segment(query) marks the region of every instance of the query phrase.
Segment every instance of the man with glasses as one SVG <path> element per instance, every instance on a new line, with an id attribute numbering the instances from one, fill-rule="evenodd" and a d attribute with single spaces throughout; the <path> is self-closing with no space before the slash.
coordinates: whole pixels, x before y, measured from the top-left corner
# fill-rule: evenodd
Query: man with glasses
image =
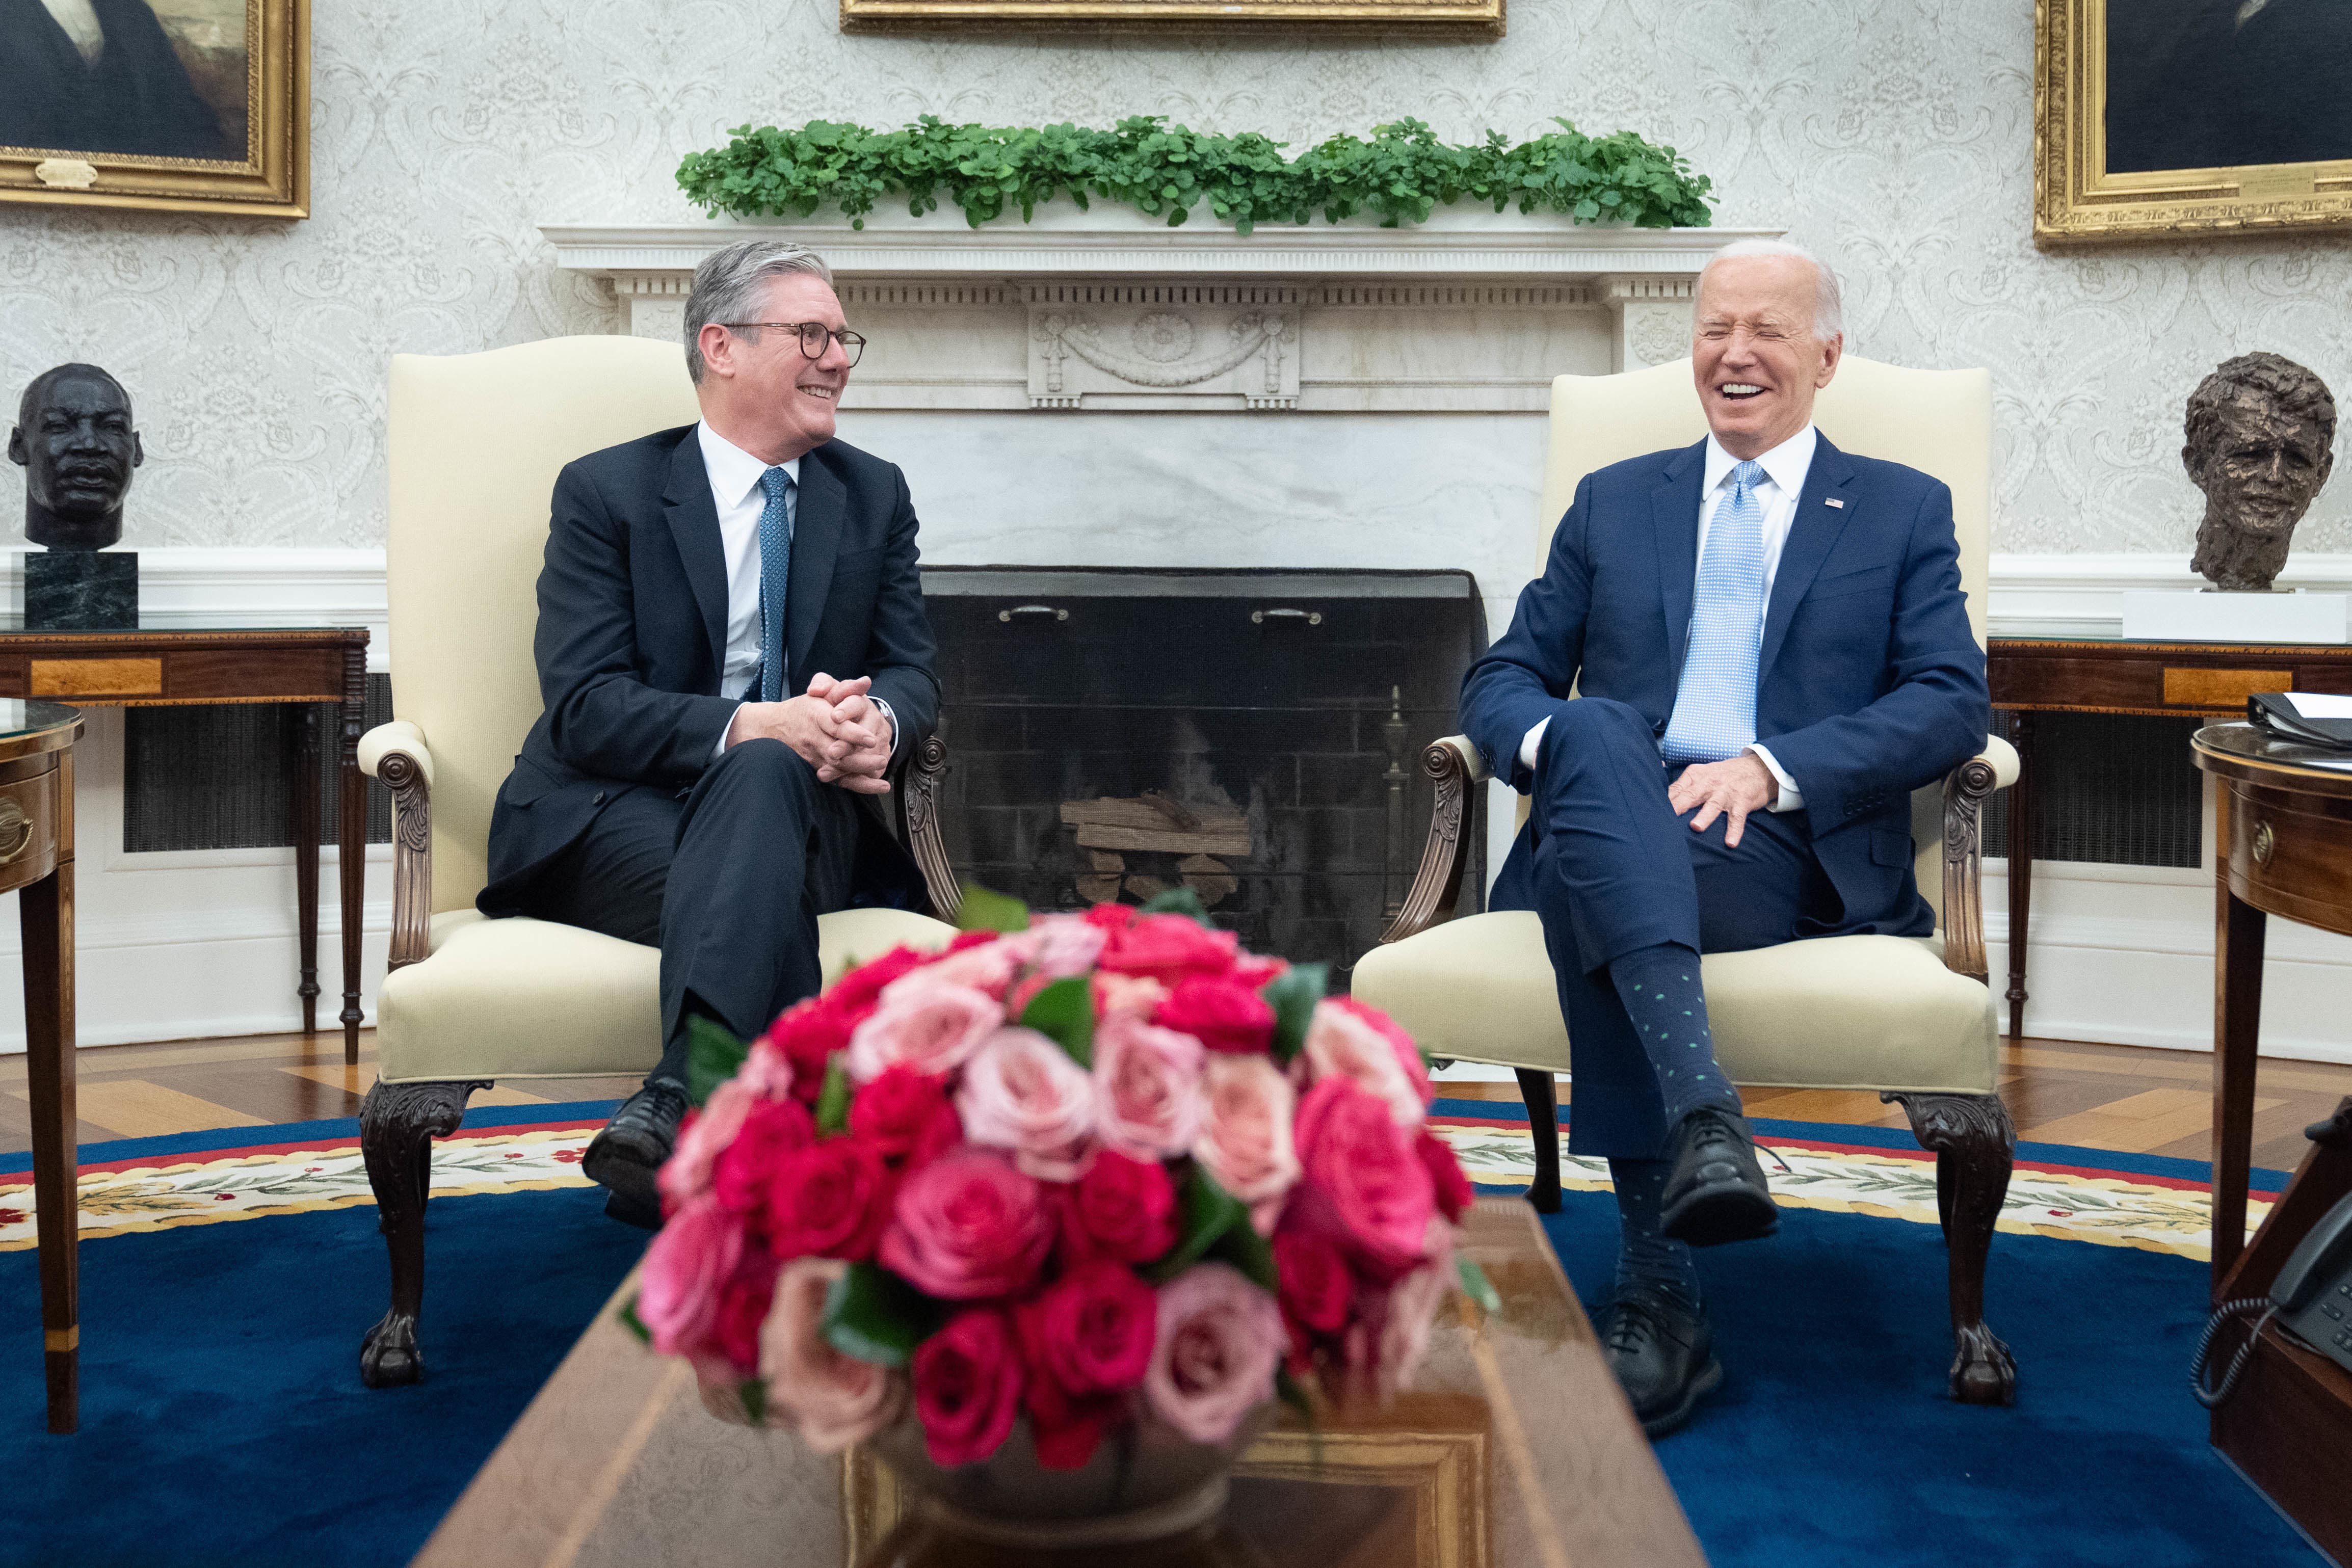
<path id="1" fill-rule="evenodd" d="M 918 569 L 917 520 L 899 469 L 835 438 L 836 404 L 865 340 L 848 329 L 824 260 L 801 246 L 763 238 L 726 246 L 698 266 L 686 309 L 686 357 L 703 419 L 580 458 L 558 476 L 534 645 L 545 705 L 494 807 L 483 913 L 558 920 L 661 948 L 662 1060 L 585 1153 L 584 1172 L 609 1190 L 608 1214 L 649 1228 L 660 1222 L 654 1179 L 685 1110 L 688 1020 L 698 1014 L 747 1039 L 820 986 L 816 915 L 856 904 L 919 906 L 923 883 L 878 810 L 893 760 L 934 723 L 939 694 Z"/>

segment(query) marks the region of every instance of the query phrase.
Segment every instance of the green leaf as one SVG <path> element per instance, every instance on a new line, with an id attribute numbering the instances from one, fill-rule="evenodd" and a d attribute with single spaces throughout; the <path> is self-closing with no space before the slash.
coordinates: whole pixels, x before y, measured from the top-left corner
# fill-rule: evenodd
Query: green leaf
<path id="1" fill-rule="evenodd" d="M 651 1336 L 649 1329 L 644 1324 L 636 1311 L 637 1297 L 634 1295 L 619 1310 L 618 1317 L 621 1323 L 643 1343 L 650 1344 Z"/>
<path id="2" fill-rule="evenodd" d="M 763 1380 L 756 1377 L 742 1381 L 738 1385 L 737 1392 L 752 1427 L 763 1427 L 768 1391 Z"/>
<path id="3" fill-rule="evenodd" d="M 816 1108 L 815 1118 L 818 1132 L 828 1134 L 840 1132 L 846 1127 L 851 1097 L 851 1085 L 840 1052 L 828 1059 Z"/>
<path id="4" fill-rule="evenodd" d="M 823 1317 L 823 1331 L 828 1342 L 845 1355 L 893 1369 L 907 1365 L 918 1346 L 940 1325 L 941 1309 L 900 1279 L 870 1262 L 853 1263 L 829 1290 Z"/>
<path id="5" fill-rule="evenodd" d="M 1294 965 L 1262 988 L 1260 994 L 1274 1009 L 1277 1018 L 1271 1048 L 1276 1061 L 1286 1065 L 1295 1059 L 1303 1046 L 1315 1007 L 1325 996 L 1328 984 L 1328 966 L 1323 964 Z"/>
<path id="6" fill-rule="evenodd" d="M 749 1046 L 722 1025 L 700 1014 L 691 1014 L 688 1021 L 689 1047 L 688 1092 L 690 1102 L 698 1107 L 705 1103 L 713 1090 L 734 1076 L 748 1057 Z"/>
<path id="7" fill-rule="evenodd" d="M 1039 990 L 1024 1009 L 1019 1023 L 1054 1040 L 1081 1068 L 1092 1069 L 1091 1044 L 1097 1017 L 1090 985 L 1086 977 L 1070 977 L 1054 980 Z"/>
<path id="8" fill-rule="evenodd" d="M 1242 1220 L 1227 1228 L 1210 1249 L 1209 1256 L 1231 1264 L 1266 1291 L 1278 1294 L 1279 1281 L 1276 1262 L 1268 1241 L 1259 1234 L 1244 1209 Z"/>
<path id="9" fill-rule="evenodd" d="M 1139 1271 L 1153 1284 L 1163 1284 L 1199 1260 L 1236 1224 L 1247 1229 L 1249 1223 L 1246 1207 L 1225 1190 L 1196 1162 L 1179 1194 L 1179 1241 L 1168 1254 Z"/>
<path id="10" fill-rule="evenodd" d="M 1192 887 L 1179 885 L 1154 895 L 1139 906 L 1139 915 L 1173 914 L 1188 916 L 1204 926 L 1212 926 L 1212 922 L 1197 891 Z"/>
<path id="11" fill-rule="evenodd" d="M 1030 913 L 1026 905 L 1019 900 L 982 887 L 975 883 L 964 883 L 961 888 L 961 900 L 956 922 L 961 930 L 992 930 L 1007 933 L 1025 930 L 1029 925 Z"/>
<path id="12" fill-rule="evenodd" d="M 1486 1312 L 1493 1313 L 1501 1311 L 1500 1297 L 1481 1267 L 1468 1257 L 1456 1255 L 1457 1272 L 1464 1293 Z"/>

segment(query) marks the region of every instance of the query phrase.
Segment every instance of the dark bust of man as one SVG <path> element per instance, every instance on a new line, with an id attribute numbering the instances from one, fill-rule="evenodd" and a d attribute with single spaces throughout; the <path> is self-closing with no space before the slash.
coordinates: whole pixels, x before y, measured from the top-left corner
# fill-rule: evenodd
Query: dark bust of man
<path id="1" fill-rule="evenodd" d="M 2259 351 L 2228 359 L 2200 382 L 2188 400 L 2182 458 L 2189 477 L 2207 497 L 2192 567 L 2223 591 L 2267 591 L 2287 559 L 2292 532 L 2330 476 L 2336 416 L 2332 394 L 2315 372 L 2277 354 Z"/>
<path id="2" fill-rule="evenodd" d="M 144 460 L 126 392 L 111 375 L 96 366 L 68 362 L 38 375 L 26 389 L 7 448 L 8 459 L 26 469 L 26 534 L 31 542 L 56 549 L 99 550 L 117 543 L 121 536 L 123 502 L 134 471 Z"/>

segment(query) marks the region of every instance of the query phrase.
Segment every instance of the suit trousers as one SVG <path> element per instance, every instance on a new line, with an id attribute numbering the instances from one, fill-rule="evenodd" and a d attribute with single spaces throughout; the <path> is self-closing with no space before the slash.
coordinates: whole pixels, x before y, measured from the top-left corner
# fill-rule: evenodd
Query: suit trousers
<path id="1" fill-rule="evenodd" d="M 1561 704 L 1547 729 L 1537 761 L 1531 797 L 1534 894 L 1570 1040 L 1573 1082 L 1570 1147 L 1578 1154 L 1631 1159 L 1657 1158 L 1667 1133 L 1656 1071 L 1610 978 L 1608 964 L 1624 954 L 1660 944 L 1677 944 L 1703 953 L 1748 950 L 1836 930 L 1842 902 L 1815 856 L 1803 812 L 1750 814 L 1738 847 L 1725 845 L 1727 818 L 1695 833 L 1667 798 L 1671 779 L 1650 725 L 1634 707 L 1608 699 L 1580 697 Z"/>
<path id="2" fill-rule="evenodd" d="M 859 832 L 856 804 L 846 790 L 819 782 L 812 767 L 780 741 L 762 737 L 729 747 L 691 789 L 674 792 L 643 785 L 616 795 L 575 844 L 553 861 L 518 895 L 525 913 L 659 947 L 663 1056 L 647 1078 L 685 1085 L 688 1053 L 685 1020 L 695 1013 L 711 1018 L 744 1040 L 759 1034 L 783 1010 L 821 988 L 817 915 L 847 905 Z"/>

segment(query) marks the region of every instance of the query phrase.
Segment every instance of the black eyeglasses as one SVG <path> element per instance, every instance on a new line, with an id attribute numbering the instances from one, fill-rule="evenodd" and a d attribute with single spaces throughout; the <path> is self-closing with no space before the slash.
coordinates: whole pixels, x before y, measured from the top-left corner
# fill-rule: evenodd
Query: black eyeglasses
<path id="1" fill-rule="evenodd" d="M 751 322 L 717 323 L 732 330 L 769 329 L 796 333 L 803 356 L 812 361 L 823 359 L 830 341 L 839 341 L 851 367 L 858 363 L 866 340 L 862 335 L 846 329 L 836 331 L 819 322 L 751 321 Z"/>

